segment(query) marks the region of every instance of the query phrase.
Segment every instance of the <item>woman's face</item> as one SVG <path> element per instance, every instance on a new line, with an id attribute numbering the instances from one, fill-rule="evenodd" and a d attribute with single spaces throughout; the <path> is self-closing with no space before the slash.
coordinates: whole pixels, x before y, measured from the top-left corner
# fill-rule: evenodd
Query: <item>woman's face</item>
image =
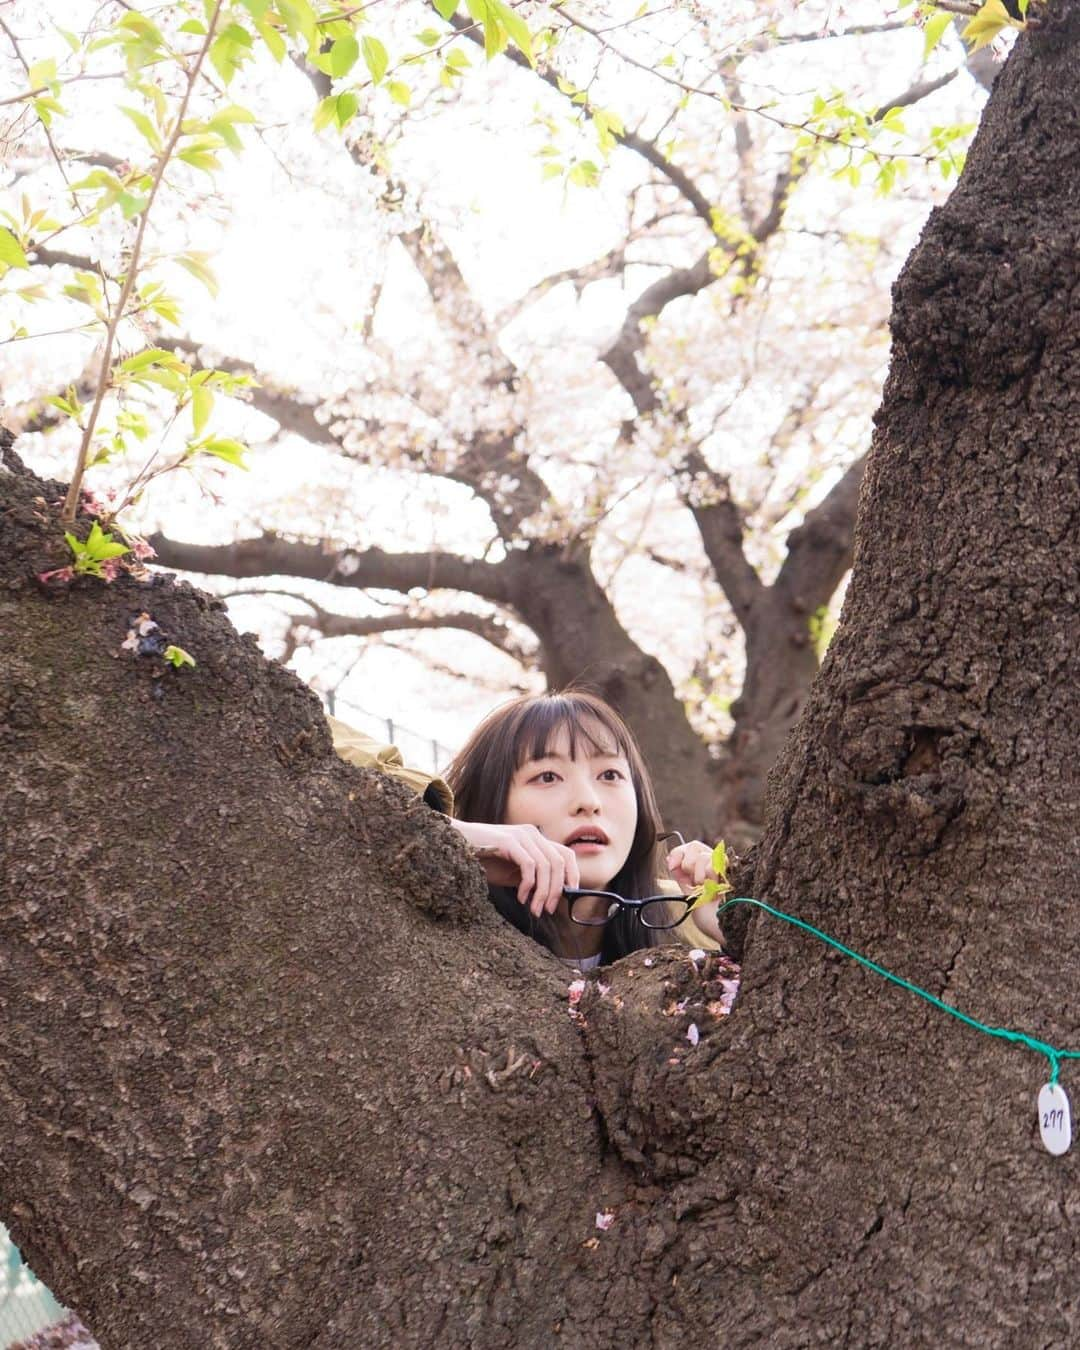
<path id="1" fill-rule="evenodd" d="M 524 762 L 514 773 L 507 800 L 503 824 L 535 824 L 549 840 L 571 847 L 578 860 L 582 887 L 604 889 L 623 866 L 630 852 L 637 825 L 637 802 L 629 764 L 600 727 L 589 728 L 589 733 L 606 752 L 597 753 L 585 735 L 577 738 L 577 757 L 570 757 L 570 735 L 564 726 L 549 744 L 547 757 Z"/>

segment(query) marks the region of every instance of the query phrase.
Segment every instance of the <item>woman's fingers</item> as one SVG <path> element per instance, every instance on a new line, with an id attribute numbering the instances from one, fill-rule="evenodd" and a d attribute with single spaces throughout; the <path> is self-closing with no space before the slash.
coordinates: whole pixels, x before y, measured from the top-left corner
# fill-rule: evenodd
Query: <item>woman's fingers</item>
<path id="1" fill-rule="evenodd" d="M 578 860 L 572 850 L 547 838 L 533 825 L 500 825 L 452 820 L 452 824 L 477 849 L 489 883 L 515 885 L 519 903 L 528 906 L 537 918 L 544 912 L 555 913 L 565 886 L 577 887 L 580 883 Z"/>
<path id="2" fill-rule="evenodd" d="M 545 907 L 548 913 L 553 914 L 556 910 L 566 887 L 577 887 L 580 883 L 577 857 L 570 848 L 544 840 L 545 844 L 550 848 L 552 865 L 550 893 Z"/>
<path id="3" fill-rule="evenodd" d="M 577 886 L 579 882 L 578 863 L 573 851 L 545 838 L 537 829 L 534 834 L 528 837 L 528 843 L 536 863 L 536 871 L 530 906 L 531 912 L 538 918 L 543 912 L 554 913 L 567 886 Z"/>
<path id="4" fill-rule="evenodd" d="M 711 866 L 712 850 L 701 841 L 691 841 L 673 849 L 667 858 L 667 866 L 674 880 L 685 890 L 691 890 L 701 885 L 708 879 L 717 880 L 716 875 Z"/>
<path id="5" fill-rule="evenodd" d="M 536 863 L 536 878 L 529 909 L 535 917 L 539 917 L 544 911 L 549 898 L 552 878 L 552 863 L 548 851 L 538 847 Z"/>
<path id="6" fill-rule="evenodd" d="M 536 878 L 536 863 L 530 854 L 523 849 L 514 848 L 507 851 L 511 859 L 519 868 L 521 876 L 517 891 L 517 898 L 522 905 L 527 904 L 535 886 Z"/>

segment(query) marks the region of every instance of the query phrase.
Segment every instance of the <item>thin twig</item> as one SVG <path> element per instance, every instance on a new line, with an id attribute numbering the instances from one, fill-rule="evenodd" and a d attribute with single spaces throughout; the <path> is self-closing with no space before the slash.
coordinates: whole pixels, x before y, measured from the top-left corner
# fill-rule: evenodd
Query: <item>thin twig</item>
<path id="1" fill-rule="evenodd" d="M 65 500 L 62 518 L 65 523 L 73 523 L 76 514 L 82 480 L 85 474 L 92 437 L 109 382 L 113 346 L 119 326 L 134 286 L 147 225 L 152 207 L 163 180 L 167 165 L 181 137 L 186 111 L 202 65 L 211 44 L 224 1 L 217 0 L 208 24 L 204 41 L 191 69 L 170 137 L 160 156 L 147 200 L 142 212 L 123 287 L 109 323 L 95 399 L 80 446 L 77 463 Z"/>

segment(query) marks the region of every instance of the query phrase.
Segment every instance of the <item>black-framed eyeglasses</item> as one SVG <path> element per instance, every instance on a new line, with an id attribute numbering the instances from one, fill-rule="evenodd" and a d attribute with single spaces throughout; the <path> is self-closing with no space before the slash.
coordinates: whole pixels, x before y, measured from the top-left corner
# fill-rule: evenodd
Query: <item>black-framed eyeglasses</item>
<path id="1" fill-rule="evenodd" d="M 695 906 L 697 897 L 664 894 L 634 899 L 623 897 L 614 892 L 582 888 L 567 888 L 563 892 L 567 896 L 569 917 L 573 922 L 583 926 L 603 926 L 623 911 L 635 913 L 644 927 L 656 930 L 670 929 L 679 925 Z M 686 842 L 679 831 L 670 831 L 656 837 L 659 843 L 673 838 L 680 846 Z"/>
<path id="2" fill-rule="evenodd" d="M 564 888 L 570 918 L 574 923 L 584 926 L 603 926 L 622 911 L 634 912 L 644 927 L 651 929 L 667 929 L 675 927 L 684 920 L 692 907 L 692 898 L 675 895 L 658 895 L 635 899 L 623 897 L 613 892 L 580 888 Z"/>

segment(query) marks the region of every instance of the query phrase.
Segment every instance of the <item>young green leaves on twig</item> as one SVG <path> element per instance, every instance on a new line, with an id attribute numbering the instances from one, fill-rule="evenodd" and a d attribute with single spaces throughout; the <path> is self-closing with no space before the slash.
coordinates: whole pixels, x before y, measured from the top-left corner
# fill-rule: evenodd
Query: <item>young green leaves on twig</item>
<path id="1" fill-rule="evenodd" d="M 717 880 L 706 880 L 693 897 L 694 901 L 693 908 L 713 902 L 731 891 L 732 887 L 727 878 L 729 862 L 725 843 L 721 839 L 714 847 L 710 861 L 711 870 L 715 873 Z"/>
<path id="2" fill-rule="evenodd" d="M 81 541 L 70 532 L 65 532 L 65 540 L 73 556 L 72 572 L 76 576 L 93 576 L 107 580 L 112 579 L 109 573 L 112 569 L 102 568 L 105 564 L 130 552 L 129 547 L 114 540 L 110 534 L 102 530 L 98 522 L 93 521 L 86 541 Z"/>

